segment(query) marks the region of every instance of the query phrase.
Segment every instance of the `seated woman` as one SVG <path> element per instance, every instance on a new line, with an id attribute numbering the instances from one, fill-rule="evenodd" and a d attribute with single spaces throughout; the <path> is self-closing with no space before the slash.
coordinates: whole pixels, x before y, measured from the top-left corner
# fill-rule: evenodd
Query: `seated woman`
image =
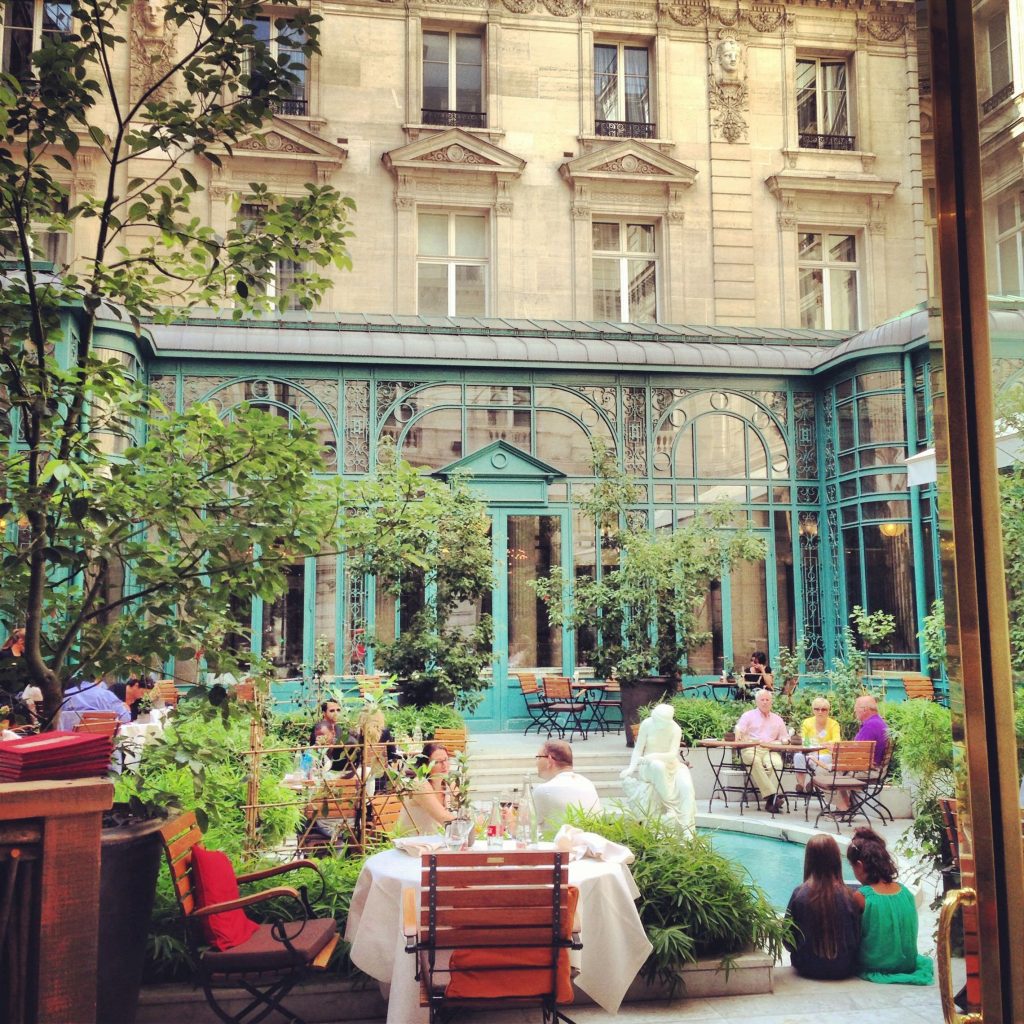
<path id="1" fill-rule="evenodd" d="M 860 978 L 877 983 L 929 985 L 933 982 L 933 962 L 917 952 L 918 916 L 913 896 L 908 889 L 896 881 L 897 869 L 883 839 L 869 828 L 856 829 L 847 851 L 847 857 L 861 886 L 853 898 L 862 910 L 861 937 L 858 960 Z"/>
<path id="2" fill-rule="evenodd" d="M 680 755 L 682 732 L 675 720 L 672 705 L 663 704 L 655 707 L 650 716 L 640 726 L 630 764 L 620 775 L 626 797 L 635 812 L 642 818 L 655 816 L 683 832 L 693 832 L 696 820 L 695 795 L 689 769 L 682 761 Z"/>
<path id="3" fill-rule="evenodd" d="M 860 931 L 860 912 L 854 900 L 854 895 L 843 880 L 839 847 L 831 835 L 815 835 L 805 846 L 804 882 L 793 891 L 785 915 L 795 926 L 795 935 L 786 944 L 794 968 L 801 976 L 822 980 L 836 980 L 852 976 L 856 972 Z"/>
<path id="4" fill-rule="evenodd" d="M 768 662 L 767 654 L 763 651 L 757 650 L 752 653 L 749 667 L 744 676 L 747 686 L 754 689 L 766 689 L 774 692 L 774 676 L 773 671 Z"/>
<path id="5" fill-rule="evenodd" d="M 812 717 L 805 719 L 801 727 L 801 736 L 804 747 L 820 747 L 829 746 L 841 740 L 841 734 L 838 722 L 829 716 L 830 704 L 826 697 L 814 697 L 812 705 Z M 798 753 L 794 754 L 793 761 L 794 768 L 807 771 L 806 783 L 809 789 L 813 779 L 814 771 L 819 766 L 824 769 L 831 770 L 832 757 L 830 749 L 816 751 L 808 754 Z M 805 783 L 797 783 L 797 791 L 803 791 Z"/>
<path id="6" fill-rule="evenodd" d="M 401 792 L 402 810 L 395 828 L 396 835 L 427 835 L 439 832 L 454 816 L 447 808 L 447 785 L 445 780 L 449 769 L 449 757 L 447 749 L 440 743 L 427 742 L 413 764 L 414 771 L 429 766 L 429 773 L 425 778 L 417 775 L 410 781 L 408 788 Z"/>

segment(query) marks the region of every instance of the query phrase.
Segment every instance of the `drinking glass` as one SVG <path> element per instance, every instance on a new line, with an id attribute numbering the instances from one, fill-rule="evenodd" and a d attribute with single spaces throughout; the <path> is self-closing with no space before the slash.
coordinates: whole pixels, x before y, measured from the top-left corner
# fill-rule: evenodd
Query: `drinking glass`
<path id="1" fill-rule="evenodd" d="M 454 852 L 465 848 L 474 828 L 474 821 L 468 818 L 456 818 L 445 824 L 445 843 L 448 850 Z"/>

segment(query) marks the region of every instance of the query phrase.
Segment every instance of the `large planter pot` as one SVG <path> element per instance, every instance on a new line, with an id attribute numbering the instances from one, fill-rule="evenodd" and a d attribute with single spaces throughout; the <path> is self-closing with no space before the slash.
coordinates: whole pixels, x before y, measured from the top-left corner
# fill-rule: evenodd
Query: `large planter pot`
<path id="1" fill-rule="evenodd" d="M 679 690 L 679 678 L 665 675 L 659 676 L 641 677 L 634 681 L 621 683 L 621 704 L 627 747 L 631 747 L 635 744 L 630 726 L 639 722 L 639 709 L 648 704 L 656 702 L 666 696 L 670 697 Z"/>
<path id="2" fill-rule="evenodd" d="M 399 679 L 396 686 L 396 695 L 398 706 L 407 707 L 422 707 L 432 703 L 444 702 L 439 694 L 437 681 L 430 678 L 417 679 L 419 680 Z"/>
<path id="3" fill-rule="evenodd" d="M 165 821 L 151 820 L 103 830 L 101 841 L 99 947 L 99 960 L 97 976 L 97 1024 L 134 1024 L 145 959 L 146 943 L 154 901 L 161 856 L 161 838 L 159 832 Z"/>

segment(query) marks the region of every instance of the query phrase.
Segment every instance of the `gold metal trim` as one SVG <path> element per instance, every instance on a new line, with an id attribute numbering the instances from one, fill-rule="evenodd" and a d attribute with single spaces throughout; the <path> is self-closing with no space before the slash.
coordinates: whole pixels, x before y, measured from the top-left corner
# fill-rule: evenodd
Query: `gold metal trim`
<path id="1" fill-rule="evenodd" d="M 951 942 L 951 929 L 955 911 L 963 906 L 974 906 L 977 902 L 977 893 L 971 888 L 956 889 L 947 894 L 942 904 L 939 917 L 937 942 L 938 978 L 944 1024 L 983 1024 L 982 1014 L 971 1013 L 961 1015 L 956 1009 L 952 987 Z"/>

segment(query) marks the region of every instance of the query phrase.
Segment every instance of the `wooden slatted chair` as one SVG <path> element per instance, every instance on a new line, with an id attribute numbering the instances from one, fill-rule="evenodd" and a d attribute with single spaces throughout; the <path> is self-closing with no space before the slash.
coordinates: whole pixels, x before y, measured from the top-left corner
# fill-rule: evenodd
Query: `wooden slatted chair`
<path id="1" fill-rule="evenodd" d="M 296 1024 L 303 1022 L 284 1008 L 281 1002 L 301 979 L 311 972 L 324 971 L 339 941 L 335 919 L 313 917 L 305 887 L 277 886 L 237 899 L 201 908 L 197 906 L 192 868 L 193 852 L 204 840 L 192 811 L 167 823 L 161 830 L 166 858 L 198 978 L 210 1007 L 219 1019 L 230 1024 L 254 1024 L 276 1010 Z M 212 914 L 241 909 L 274 899 L 286 900 L 296 909 L 294 919 L 260 925 L 251 938 L 228 950 L 203 949 L 198 922 Z M 314 862 L 301 859 L 237 877 L 241 885 L 303 868 L 315 871 L 323 888 L 323 877 Z M 218 995 L 230 988 L 235 994 L 240 987 L 251 997 L 249 1003 L 234 1016 L 219 1004 Z"/>
<path id="2" fill-rule="evenodd" d="M 815 775 L 813 782 L 814 792 L 821 802 L 821 809 L 815 821 L 815 829 L 822 817 L 832 818 L 838 834 L 840 822 L 851 823 L 856 814 L 863 814 L 870 826 L 870 819 L 861 806 L 863 794 L 867 786 L 867 777 L 874 769 L 874 741 L 842 741 L 833 745 L 831 771 L 827 774 Z M 845 807 L 835 806 L 835 798 L 840 793 L 844 794 L 849 804 Z"/>
<path id="3" fill-rule="evenodd" d="M 95 719 L 88 719 L 84 716 L 73 727 L 72 732 L 105 736 L 113 739 L 120 727 L 120 721 L 115 713 L 111 713 L 109 718 Z"/>
<path id="4" fill-rule="evenodd" d="M 420 909 L 417 914 L 415 889 L 406 889 L 403 895 L 403 917 L 407 951 L 417 956 L 417 977 L 421 984 L 421 1004 L 428 1006 L 431 1024 L 441 1020 L 448 1010 L 473 1008 L 487 1010 L 539 1005 L 545 1022 L 573 1024 L 557 1007 L 573 1000 L 569 950 L 583 948 L 573 929 L 577 891 L 568 885 L 567 856 L 553 851 L 488 851 L 484 853 L 424 853 L 421 863 Z"/>
<path id="5" fill-rule="evenodd" d="M 443 728 L 435 729 L 433 741 L 442 744 L 451 753 L 465 753 L 468 745 L 468 731 L 464 728 L 453 729 Z"/>
<path id="6" fill-rule="evenodd" d="M 866 811 L 870 809 L 876 813 L 883 823 L 895 821 L 894 815 L 885 805 L 882 799 L 884 794 L 885 786 L 889 783 L 896 764 L 896 738 L 890 734 L 882 759 L 867 775 L 865 789 L 858 796 L 860 807 Z"/>
<path id="7" fill-rule="evenodd" d="M 357 776 L 328 780 L 315 793 L 306 809 L 306 819 L 297 841 L 297 853 L 325 855 L 346 848 L 359 853 L 362 847 L 360 813 L 361 801 L 365 799 L 363 784 Z M 369 783 L 371 791 L 373 787 L 372 779 Z"/>
<path id="8" fill-rule="evenodd" d="M 932 679 L 922 674 L 902 674 L 901 679 L 907 700 L 923 699 L 934 702 L 936 696 Z"/>
<path id="9" fill-rule="evenodd" d="M 532 728 L 536 727 L 539 732 L 544 729 L 549 737 L 554 730 L 555 726 L 548 711 L 548 702 L 545 698 L 538 684 L 537 677 L 532 673 L 515 673 L 519 682 L 527 713 L 531 720 L 524 730 L 526 736 Z"/>
<path id="10" fill-rule="evenodd" d="M 367 843 L 384 842 L 393 835 L 402 809 L 402 802 L 400 794 L 393 792 L 387 792 L 374 795 L 370 798 L 367 819 Z"/>
<path id="11" fill-rule="evenodd" d="M 547 711 L 551 718 L 552 727 L 559 732 L 559 737 L 564 739 L 568 727 L 570 743 L 577 730 L 583 739 L 587 739 L 586 727 L 582 717 L 587 705 L 573 696 L 571 686 L 571 678 L 566 676 L 545 675 L 543 679 L 543 690 Z"/>
<path id="12" fill-rule="evenodd" d="M 180 695 L 173 679 L 166 679 L 156 681 L 153 688 L 153 697 L 156 702 L 162 702 L 164 706 L 174 708 L 178 702 Z"/>

